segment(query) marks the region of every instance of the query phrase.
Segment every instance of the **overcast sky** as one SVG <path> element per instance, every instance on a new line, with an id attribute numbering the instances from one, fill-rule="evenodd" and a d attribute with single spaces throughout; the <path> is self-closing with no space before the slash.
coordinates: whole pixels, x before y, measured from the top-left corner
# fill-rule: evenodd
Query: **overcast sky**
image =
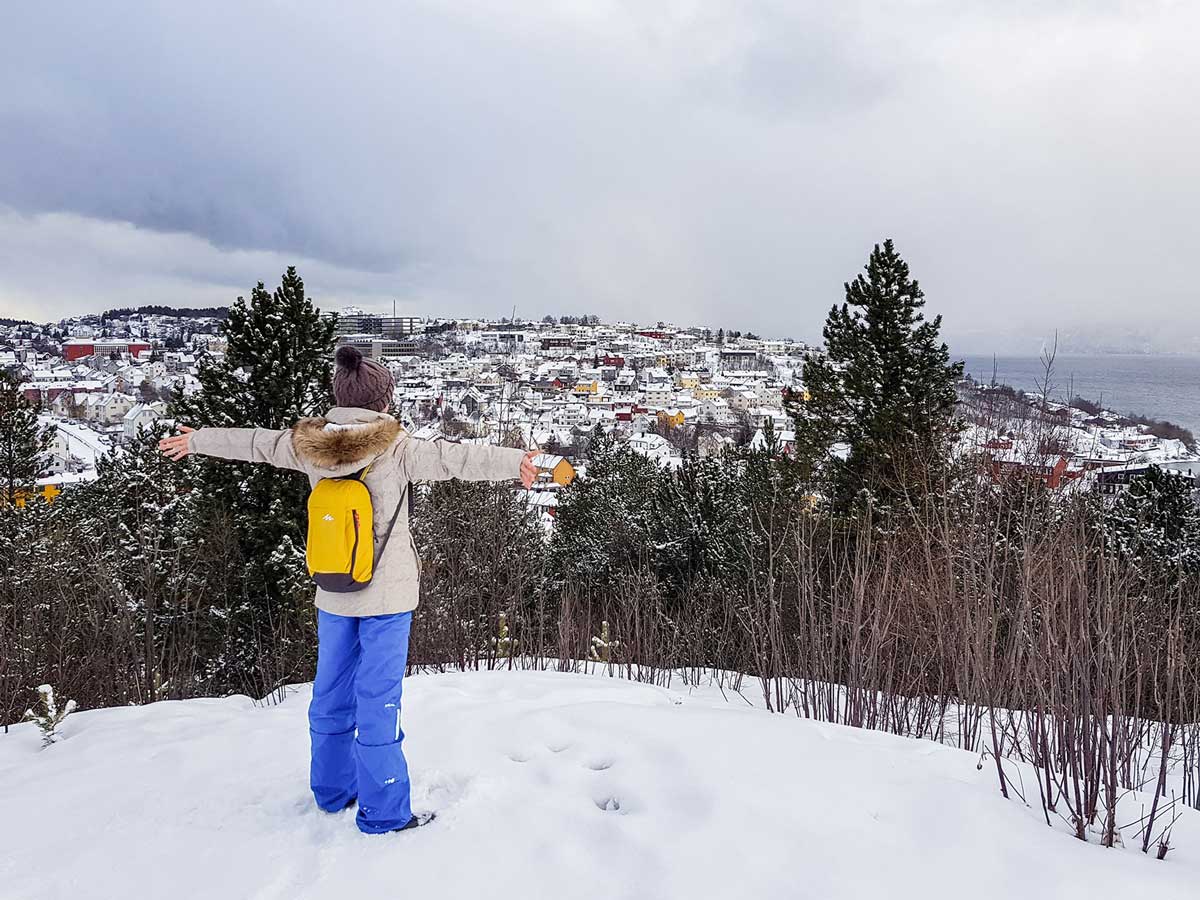
<path id="1" fill-rule="evenodd" d="M 1200 239 L 1200 3 L 923 0 L 824 3 L 575 0 L 571 2 L 285 2 L 64 2 L 10 7 L 0 32 L 0 313 L 42 320 L 113 306 L 223 304 L 294 263 L 323 308 L 349 303 L 422 315 L 578 314 L 708 324 L 818 340 L 824 315 L 879 240 L 893 236 L 956 347 L 987 351 L 1012 334 L 1036 337 L 1087 322 L 1111 330 L 1130 320 L 1170 323 L 1165 332 L 1188 341 L 1200 335 L 1197 253 Z"/>

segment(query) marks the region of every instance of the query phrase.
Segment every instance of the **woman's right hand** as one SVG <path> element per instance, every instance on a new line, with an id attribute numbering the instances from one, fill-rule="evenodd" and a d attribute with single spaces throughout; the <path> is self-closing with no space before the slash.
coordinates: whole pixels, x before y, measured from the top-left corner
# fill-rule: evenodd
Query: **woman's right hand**
<path id="1" fill-rule="evenodd" d="M 195 429 L 183 425 L 178 426 L 180 434 L 162 438 L 158 444 L 158 450 L 170 459 L 176 461 L 186 457 L 190 452 L 190 437 Z"/>

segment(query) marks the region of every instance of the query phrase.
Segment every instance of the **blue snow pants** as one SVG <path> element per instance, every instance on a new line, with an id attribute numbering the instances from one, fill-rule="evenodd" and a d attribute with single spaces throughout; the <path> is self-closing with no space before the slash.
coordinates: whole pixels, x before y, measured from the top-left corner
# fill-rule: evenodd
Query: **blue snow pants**
<path id="1" fill-rule="evenodd" d="M 310 784 L 317 803 L 325 811 L 336 812 L 358 797 L 357 825 L 363 833 L 382 833 L 402 827 L 411 819 L 409 772 L 402 748 L 403 734 L 400 723 L 402 679 L 405 672 L 412 613 L 364 617 L 344 617 L 318 610 L 318 661 L 309 713 L 311 744 Z"/>

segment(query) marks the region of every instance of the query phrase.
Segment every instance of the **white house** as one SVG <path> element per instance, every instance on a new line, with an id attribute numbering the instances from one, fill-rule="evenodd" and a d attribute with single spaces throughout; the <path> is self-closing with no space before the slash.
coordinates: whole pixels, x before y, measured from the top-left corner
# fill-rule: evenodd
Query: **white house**
<path id="1" fill-rule="evenodd" d="M 88 420 L 107 425 L 116 424 L 122 422 L 124 416 L 136 403 L 133 397 L 122 393 L 106 393 L 90 394 L 87 398 L 85 408 L 85 416 Z"/>
<path id="2" fill-rule="evenodd" d="M 161 401 L 149 403 L 138 403 L 129 409 L 125 414 L 122 421 L 124 438 L 129 441 L 137 437 L 139 428 L 147 428 L 166 413 L 167 404 Z"/>

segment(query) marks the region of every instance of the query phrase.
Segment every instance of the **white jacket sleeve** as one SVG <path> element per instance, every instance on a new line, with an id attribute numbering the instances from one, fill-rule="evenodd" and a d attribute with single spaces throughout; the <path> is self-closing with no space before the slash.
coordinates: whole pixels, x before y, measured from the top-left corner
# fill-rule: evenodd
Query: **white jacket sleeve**
<path id="1" fill-rule="evenodd" d="M 523 450 L 492 445 L 462 444 L 445 441 L 428 441 L 406 437 L 398 444 L 397 449 L 402 459 L 402 466 L 410 481 L 437 481 L 455 478 L 471 481 L 500 481 L 519 478 L 521 463 L 525 454 Z"/>
<path id="2" fill-rule="evenodd" d="M 202 428 L 191 433 L 189 447 L 192 453 L 230 460 L 267 463 L 276 467 L 303 471 L 303 467 L 293 448 L 291 430 L 275 430 L 260 428 Z"/>

